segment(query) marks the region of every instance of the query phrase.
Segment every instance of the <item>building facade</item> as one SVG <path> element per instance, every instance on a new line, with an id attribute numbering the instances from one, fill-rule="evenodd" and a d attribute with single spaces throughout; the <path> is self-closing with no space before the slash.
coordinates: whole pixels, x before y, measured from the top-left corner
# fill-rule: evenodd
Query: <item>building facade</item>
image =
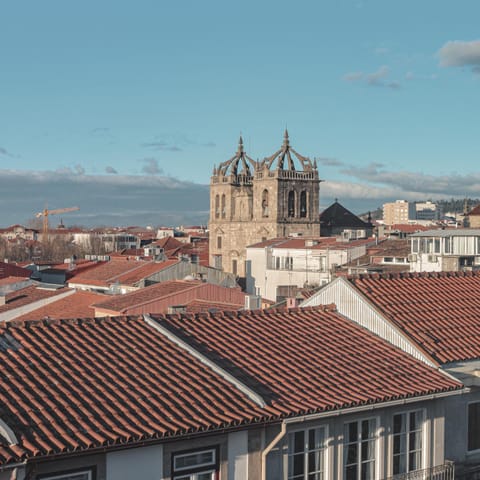
<path id="1" fill-rule="evenodd" d="M 280 149 L 271 156 L 256 162 L 245 153 L 241 137 L 236 155 L 214 168 L 210 186 L 210 202 L 209 243 L 210 265 L 242 277 L 246 276 L 246 246 L 271 238 L 287 236 L 291 234 L 319 236 L 320 232 L 319 213 L 319 178 L 316 163 L 298 153 L 290 146 L 288 132 L 285 130 L 284 141 Z"/>
<path id="2" fill-rule="evenodd" d="M 387 203 L 383 204 L 383 218 L 385 225 L 404 224 L 408 223 L 409 219 L 415 219 L 416 215 L 415 204 L 409 202 L 405 200 L 396 200 L 395 202 Z"/>

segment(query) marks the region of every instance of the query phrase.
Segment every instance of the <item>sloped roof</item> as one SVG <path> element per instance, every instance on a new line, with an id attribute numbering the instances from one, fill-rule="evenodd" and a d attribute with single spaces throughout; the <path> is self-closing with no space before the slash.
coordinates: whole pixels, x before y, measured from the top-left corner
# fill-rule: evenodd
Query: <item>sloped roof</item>
<path id="1" fill-rule="evenodd" d="M 303 309 L 228 312 L 211 315 L 179 316 L 151 315 L 162 325 L 224 368 L 244 377 L 244 381 L 254 390 L 260 393 L 270 407 L 286 415 L 309 413 L 424 394 L 432 389 L 455 388 L 455 384 L 434 370 L 335 312 L 333 308 L 324 306 Z"/>
<path id="2" fill-rule="evenodd" d="M 31 285 L 7 294 L 5 300 L 5 304 L 0 306 L 0 313 L 2 313 L 17 308 L 28 305 L 34 302 L 50 298 L 71 290 L 65 287 L 56 289 L 43 289 L 35 285 Z"/>
<path id="3" fill-rule="evenodd" d="M 10 263 L 0 262 L 0 278 L 5 278 L 11 276 L 20 277 L 24 277 L 29 278 L 33 272 L 31 270 L 11 264 Z"/>
<path id="4" fill-rule="evenodd" d="M 350 279 L 351 283 L 390 320 L 401 329 L 428 354 L 442 364 L 458 361 L 480 358 L 480 277 L 480 273 L 470 272 L 442 272 L 440 273 L 410 273 L 373 275 L 362 275 Z"/>
<path id="5" fill-rule="evenodd" d="M 12 322 L 0 326 L 0 417 L 16 435 L 18 443 L 10 446 L 0 443 L 0 464 L 17 462 L 32 457 L 85 451 L 90 449 L 124 445 L 137 445 L 166 438 L 224 429 L 245 424 L 278 421 L 280 418 L 459 389 L 461 384 L 418 361 L 327 308 L 319 307 L 310 309 L 268 313 L 260 312 L 174 316 L 158 316 L 152 323 L 139 316 L 101 319 Z M 162 333 L 162 328 L 167 328 L 209 359 L 227 371 L 265 400 L 264 407 L 243 393 L 234 382 L 229 381 Z"/>
<path id="6" fill-rule="evenodd" d="M 324 210 L 320 215 L 320 226 L 331 227 L 360 228 L 367 228 L 369 224 L 360 219 L 360 218 L 344 207 L 340 203 L 336 201 Z"/>
<path id="7" fill-rule="evenodd" d="M 95 309 L 91 306 L 96 302 L 101 301 L 106 295 L 80 290 L 68 296 L 52 302 L 28 313 L 20 316 L 15 319 L 16 321 L 21 320 L 39 320 L 47 318 L 54 319 L 64 319 L 90 317 L 94 317 Z"/>
<path id="8" fill-rule="evenodd" d="M 178 262 L 178 260 L 170 260 L 163 262 L 157 262 L 129 259 L 130 258 L 113 257 L 110 261 L 99 263 L 97 267 L 85 271 L 71 277 L 69 281 L 72 284 L 78 284 L 102 286 L 108 286 L 116 282 L 125 285 L 132 285 Z"/>

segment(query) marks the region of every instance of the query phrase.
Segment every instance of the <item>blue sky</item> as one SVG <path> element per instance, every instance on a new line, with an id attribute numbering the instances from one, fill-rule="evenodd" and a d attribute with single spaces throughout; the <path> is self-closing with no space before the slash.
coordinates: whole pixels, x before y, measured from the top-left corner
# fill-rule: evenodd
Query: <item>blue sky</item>
<path id="1" fill-rule="evenodd" d="M 352 207 L 356 200 L 371 199 L 373 203 L 396 198 L 418 199 L 473 195 L 479 191 L 480 34 L 478 28 L 480 4 L 477 0 L 458 1 L 431 0 L 252 1 L 99 1 L 31 0 L 1 4 L 0 57 L 0 183 L 14 175 L 80 177 L 101 182 L 103 177 L 130 178 L 136 185 L 139 176 L 174 178 L 179 182 L 207 184 L 213 167 L 233 155 L 240 131 L 250 156 L 260 159 L 274 152 L 281 143 L 284 127 L 288 126 L 292 145 L 302 154 L 318 158 L 325 201 L 336 196 Z M 44 201 L 61 203 L 61 198 L 50 199 L 46 186 Z"/>

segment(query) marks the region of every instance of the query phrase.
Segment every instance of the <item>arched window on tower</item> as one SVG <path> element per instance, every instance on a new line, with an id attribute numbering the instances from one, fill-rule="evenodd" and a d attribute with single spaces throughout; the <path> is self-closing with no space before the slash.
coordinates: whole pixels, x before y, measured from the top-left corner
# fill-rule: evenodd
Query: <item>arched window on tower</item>
<path id="1" fill-rule="evenodd" d="M 219 200 L 219 196 L 218 193 L 215 197 L 215 218 L 217 218 L 217 220 L 220 216 L 220 209 Z"/>
<path id="2" fill-rule="evenodd" d="M 300 197 L 300 217 L 304 218 L 307 217 L 307 193 L 306 191 L 302 191 Z"/>
<path id="3" fill-rule="evenodd" d="M 223 219 L 226 218 L 226 198 L 224 193 L 221 198 L 221 216 Z"/>
<path id="4" fill-rule="evenodd" d="M 268 190 L 265 189 L 262 194 L 262 217 L 266 218 L 267 217 L 269 216 L 269 195 Z"/>
<path id="5" fill-rule="evenodd" d="M 295 193 L 292 189 L 288 194 L 288 217 L 295 217 Z"/>

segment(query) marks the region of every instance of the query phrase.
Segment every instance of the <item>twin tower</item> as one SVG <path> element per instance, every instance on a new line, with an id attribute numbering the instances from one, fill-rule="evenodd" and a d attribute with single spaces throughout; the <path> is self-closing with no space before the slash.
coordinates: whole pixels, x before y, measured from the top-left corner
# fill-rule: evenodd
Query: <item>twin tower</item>
<path id="1" fill-rule="evenodd" d="M 296 234 L 304 236 L 320 236 L 319 207 L 319 179 L 316 162 L 297 153 L 290 145 L 288 131 L 285 131 L 283 144 L 277 152 L 261 161 L 255 161 L 245 153 L 241 136 L 238 149 L 234 156 L 213 169 L 210 186 L 210 200 L 209 245 L 210 265 L 242 277 L 246 277 L 246 247 L 265 240 Z"/>

